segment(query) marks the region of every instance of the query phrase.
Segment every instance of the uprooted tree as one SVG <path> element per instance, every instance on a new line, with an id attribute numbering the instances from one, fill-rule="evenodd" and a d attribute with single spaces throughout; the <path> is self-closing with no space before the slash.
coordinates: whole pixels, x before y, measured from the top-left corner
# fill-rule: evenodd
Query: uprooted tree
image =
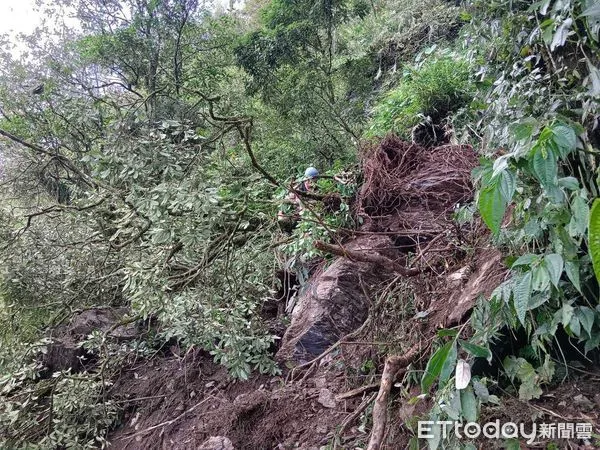
<path id="1" fill-rule="evenodd" d="M 5 42 L 0 80 L 0 447 L 93 448 L 113 440 L 146 447 L 191 439 L 196 447 L 216 432 L 238 447 L 268 448 L 299 443 L 375 449 L 419 445 L 414 424 L 417 419 L 475 421 L 500 402 L 518 401 L 538 414 L 561 416 L 540 397 L 569 376 L 594 372 L 600 342 L 598 292 L 600 273 L 600 213 L 598 184 L 600 63 L 600 10 L 593 0 L 457 2 L 437 0 L 249 1 L 240 9 L 225 12 L 197 0 L 65 0 L 40 2 L 47 19 L 14 53 Z M 292 194 L 297 201 L 297 224 L 287 234 L 279 229 L 276 211 Z M 302 192 L 295 181 L 308 165 L 321 169 L 315 192 Z M 54 34 L 49 23 L 65 14 L 77 16 L 78 26 Z M 598 423 L 598 416 L 580 398 L 581 411 L 562 413 Z M 459 445 L 451 436 L 428 441 L 430 447 Z M 577 445 L 594 445 L 583 437 Z"/>

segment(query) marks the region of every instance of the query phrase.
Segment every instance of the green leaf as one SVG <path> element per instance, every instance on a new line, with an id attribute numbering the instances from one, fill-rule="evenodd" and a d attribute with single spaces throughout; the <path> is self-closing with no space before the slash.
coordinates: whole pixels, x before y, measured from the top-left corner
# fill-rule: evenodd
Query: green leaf
<path id="1" fill-rule="evenodd" d="M 440 337 L 446 337 L 451 336 L 449 337 L 454 337 L 458 334 L 458 330 L 454 329 L 440 329 L 442 330 L 438 330 L 437 335 Z"/>
<path id="2" fill-rule="evenodd" d="M 524 327 L 525 325 L 525 319 L 529 306 L 529 302 L 531 295 L 531 290 L 532 276 L 531 272 L 528 272 L 518 279 L 514 288 L 513 297 L 514 306 L 519 320 Z"/>
<path id="3" fill-rule="evenodd" d="M 574 309 L 571 305 L 567 304 L 563 304 L 563 306 L 555 313 L 555 317 L 565 326 L 569 324 L 574 313 Z"/>
<path id="4" fill-rule="evenodd" d="M 423 376 L 421 382 L 421 388 L 423 393 L 427 392 L 435 380 L 440 374 L 453 345 L 455 341 L 450 341 L 441 347 L 433 354 L 428 362 Z"/>
<path id="5" fill-rule="evenodd" d="M 505 449 L 508 450 L 521 450 L 521 446 L 519 441 L 518 439 L 510 438 L 512 439 L 505 440 L 503 444 Z"/>
<path id="6" fill-rule="evenodd" d="M 565 188 L 569 190 L 575 190 L 579 189 L 579 181 L 574 177 L 563 177 L 559 179 L 558 180 L 558 185 Z"/>
<path id="7" fill-rule="evenodd" d="M 600 281 L 600 199 L 595 199 L 593 203 L 590 215 L 588 227 L 588 235 L 589 249 L 593 265 L 595 275 L 597 280 Z"/>
<path id="8" fill-rule="evenodd" d="M 472 383 L 473 385 L 474 391 L 478 399 L 483 403 L 487 402 L 488 401 L 490 396 L 489 391 L 486 385 L 476 379 L 473 379 Z"/>
<path id="9" fill-rule="evenodd" d="M 529 139 L 532 137 L 534 130 L 538 123 L 536 119 L 529 117 L 522 120 L 517 124 L 512 126 L 512 131 L 514 136 L 516 140 L 521 141 Z"/>
<path id="10" fill-rule="evenodd" d="M 580 293 L 582 292 L 581 287 L 579 269 L 579 261 L 567 261 L 565 264 L 565 270 L 568 277 L 571 282 Z"/>
<path id="11" fill-rule="evenodd" d="M 557 174 L 558 168 L 556 155 L 552 149 L 547 147 L 544 148 L 540 145 L 536 145 L 534 148 L 531 160 L 531 167 L 534 174 L 540 182 L 543 187 L 552 186 L 556 185 L 557 181 Z"/>
<path id="12" fill-rule="evenodd" d="M 457 421 L 460 420 L 461 410 L 462 410 L 461 403 L 461 398 L 458 391 L 453 392 L 449 402 L 445 403 L 446 404 L 441 405 L 441 410 L 447 415 L 449 419 Z"/>
<path id="13" fill-rule="evenodd" d="M 489 360 L 491 359 L 491 352 L 488 348 L 468 342 L 463 340 L 459 340 L 461 347 L 470 354 L 476 357 L 480 357 L 485 358 Z"/>
<path id="14" fill-rule="evenodd" d="M 550 277 L 547 268 L 543 265 L 539 265 L 532 269 L 532 292 L 538 291 L 545 291 L 549 287 L 550 281 Z"/>
<path id="15" fill-rule="evenodd" d="M 457 359 L 457 349 L 456 340 L 453 340 L 451 349 L 442 367 L 440 374 L 440 378 L 439 383 L 442 388 L 450 378 L 454 371 Z"/>
<path id="16" fill-rule="evenodd" d="M 503 361 L 503 366 L 505 373 L 512 382 L 518 374 L 522 358 L 517 359 L 516 357 L 512 356 L 507 356 Z"/>
<path id="17" fill-rule="evenodd" d="M 441 442 L 442 434 L 442 430 L 439 421 L 434 420 L 431 429 L 430 433 L 432 437 L 427 439 L 430 450 L 436 450 Z"/>
<path id="18" fill-rule="evenodd" d="M 579 249 L 579 246 L 568 233 L 566 227 L 560 227 L 554 228 L 553 233 L 556 236 L 552 239 L 555 245 L 556 252 L 561 254 L 565 260 L 575 260 L 577 257 Z"/>
<path id="19" fill-rule="evenodd" d="M 411 450 L 420 450 L 420 447 L 419 440 L 416 436 L 412 436 L 409 442 L 408 449 Z"/>
<path id="20" fill-rule="evenodd" d="M 493 184 L 486 186 L 480 191 L 478 201 L 478 207 L 483 220 L 494 235 L 498 235 L 507 204 L 498 186 L 498 182 Z"/>
<path id="21" fill-rule="evenodd" d="M 534 263 L 538 261 L 539 261 L 539 255 L 533 254 L 528 253 L 521 256 L 511 265 L 511 269 L 520 266 L 530 266 Z"/>
<path id="22" fill-rule="evenodd" d="M 555 32 L 550 45 L 550 50 L 553 51 L 558 47 L 560 47 L 564 45 L 566 41 L 573 23 L 573 20 L 570 18 L 566 18 L 561 24 Z"/>
<path id="23" fill-rule="evenodd" d="M 501 172 L 499 176 L 499 182 L 498 186 L 504 200 L 508 203 L 511 201 L 513 196 L 516 189 L 516 178 L 514 173 L 507 169 Z"/>
<path id="24" fill-rule="evenodd" d="M 584 235 L 587 229 L 589 218 L 590 213 L 588 205 L 586 201 L 580 196 L 576 196 L 571 204 L 571 208 L 572 214 L 571 219 L 569 225 L 569 233 L 572 237 L 576 237 Z"/>
<path id="25" fill-rule="evenodd" d="M 544 291 L 533 293 L 530 299 L 528 307 L 529 310 L 532 310 L 544 304 L 551 298 L 551 294 L 549 290 L 544 290 Z M 548 282 L 549 285 L 549 279 Z"/>
<path id="26" fill-rule="evenodd" d="M 594 311 L 590 308 L 585 306 L 582 306 L 576 309 L 576 315 L 584 329 L 588 334 L 590 336 L 592 336 L 592 328 L 594 324 L 595 319 L 595 315 Z"/>
<path id="27" fill-rule="evenodd" d="M 540 24 L 540 28 L 543 30 L 542 33 L 542 38 L 545 44 L 548 45 L 551 43 L 553 36 L 555 21 L 554 19 L 550 18 L 544 21 Z"/>
<path id="28" fill-rule="evenodd" d="M 547 270 L 550 276 L 550 280 L 555 287 L 558 287 L 558 284 L 563 271 L 564 262 L 562 257 L 558 254 L 549 254 L 544 257 L 544 261 L 543 263 Z"/>
<path id="29" fill-rule="evenodd" d="M 576 337 L 580 337 L 581 331 L 581 325 L 579 319 L 576 315 L 574 315 L 568 325 L 568 327 L 571 331 Z"/>
<path id="30" fill-rule="evenodd" d="M 467 388 L 460 390 L 460 395 L 462 411 L 462 414 L 466 421 L 471 422 L 476 422 L 478 414 L 477 409 L 477 401 L 474 394 L 473 390 L 471 386 L 467 386 Z"/>
<path id="31" fill-rule="evenodd" d="M 580 14 L 583 17 L 587 17 L 600 18 L 600 3 L 594 3 Z"/>
<path id="32" fill-rule="evenodd" d="M 568 154 L 576 149 L 577 141 L 577 137 L 575 131 L 570 127 L 566 125 L 562 124 L 554 125 L 551 128 L 553 135 L 553 141 L 557 146 L 562 157 L 566 157 Z"/>
<path id="33" fill-rule="evenodd" d="M 539 397 L 542 393 L 542 391 L 538 384 L 538 375 L 532 365 L 528 361 L 523 358 L 517 358 L 513 356 L 509 356 L 503 360 L 503 366 L 506 374 L 512 381 L 516 376 L 521 382 L 519 390 L 519 397 L 524 400 L 528 400 Z M 548 370 L 552 369 L 551 367 L 547 367 Z"/>
<path id="34" fill-rule="evenodd" d="M 543 364 L 539 367 L 538 366 L 537 372 L 540 378 L 540 381 L 544 383 L 550 383 L 552 380 L 556 366 L 548 354 L 545 359 Z"/>
<path id="35" fill-rule="evenodd" d="M 594 333 L 590 339 L 585 342 L 584 351 L 586 354 L 590 351 L 600 346 L 600 333 Z"/>

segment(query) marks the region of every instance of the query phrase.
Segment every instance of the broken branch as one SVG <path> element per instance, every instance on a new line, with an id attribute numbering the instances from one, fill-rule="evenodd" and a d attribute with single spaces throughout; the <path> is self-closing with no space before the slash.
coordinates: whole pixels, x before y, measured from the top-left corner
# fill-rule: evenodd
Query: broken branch
<path id="1" fill-rule="evenodd" d="M 373 428 L 367 450 L 378 450 L 381 448 L 385 432 L 387 421 L 387 408 L 389 395 L 394 382 L 399 371 L 407 367 L 421 353 L 422 349 L 418 346 L 414 346 L 402 356 L 399 355 L 389 356 L 386 360 L 381 380 L 379 391 L 377 395 L 373 409 Z"/>
<path id="2" fill-rule="evenodd" d="M 378 254 L 359 252 L 354 250 L 350 250 L 341 246 L 329 244 L 322 241 L 317 241 L 313 244 L 315 248 L 324 252 L 348 258 L 355 261 L 372 263 L 374 264 L 393 271 L 401 275 L 408 277 L 417 275 L 422 272 L 417 269 L 408 269 L 402 266 L 391 259 Z"/>

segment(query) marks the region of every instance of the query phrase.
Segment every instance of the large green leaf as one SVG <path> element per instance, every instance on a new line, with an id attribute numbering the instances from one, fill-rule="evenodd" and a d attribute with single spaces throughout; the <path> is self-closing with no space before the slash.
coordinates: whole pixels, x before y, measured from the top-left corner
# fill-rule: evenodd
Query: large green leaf
<path id="1" fill-rule="evenodd" d="M 480 192 L 478 201 L 478 205 L 482 218 L 486 224 L 496 236 L 499 232 L 500 228 L 505 212 L 507 204 L 502 194 L 498 183 L 494 183 L 484 187 Z"/>
<path id="2" fill-rule="evenodd" d="M 427 364 L 421 383 L 422 392 L 426 393 L 429 389 L 435 380 L 440 374 L 455 341 L 453 340 L 440 347 L 431 357 Z"/>
<path id="3" fill-rule="evenodd" d="M 503 199 L 508 203 L 511 201 L 513 196 L 516 189 L 516 179 L 515 175 L 511 170 L 505 169 L 500 173 L 499 177 L 498 186 L 502 195 Z"/>
<path id="4" fill-rule="evenodd" d="M 554 51 L 555 49 L 564 45 L 566 41 L 572 26 L 573 22 L 572 18 L 567 18 L 561 23 L 554 34 L 550 47 L 551 51 Z"/>
<path id="5" fill-rule="evenodd" d="M 557 162 L 557 156 L 551 148 L 538 145 L 534 149 L 531 161 L 531 167 L 533 172 L 544 188 L 557 185 L 557 173 L 558 169 Z"/>
<path id="6" fill-rule="evenodd" d="M 558 287 L 558 284 L 563 271 L 564 262 L 562 257 L 558 254 L 549 254 L 544 257 L 544 265 L 548 272 L 550 277 L 550 280 L 555 287 Z"/>
<path id="7" fill-rule="evenodd" d="M 593 203 L 590 215 L 588 227 L 588 233 L 589 249 L 595 274 L 598 281 L 600 281 L 600 199 L 595 199 Z"/>
<path id="8" fill-rule="evenodd" d="M 546 291 L 548 289 L 550 282 L 550 275 L 547 269 L 544 265 L 539 265 L 532 269 L 532 292 Z"/>
<path id="9" fill-rule="evenodd" d="M 526 140 L 531 138 L 533 134 L 535 128 L 538 124 L 538 122 L 535 118 L 528 117 L 515 124 L 511 125 L 511 130 L 515 139 L 520 140 Z"/>
<path id="10" fill-rule="evenodd" d="M 586 232 L 589 220 L 589 216 L 590 212 L 587 202 L 580 196 L 576 196 L 571 204 L 571 208 L 572 214 L 568 229 L 569 229 L 569 234 L 574 237 L 582 236 Z"/>
<path id="11" fill-rule="evenodd" d="M 440 378 L 439 382 L 441 387 L 443 387 L 452 375 L 454 371 L 457 359 L 457 349 L 456 340 L 453 339 L 451 349 L 442 367 L 440 374 Z"/>
<path id="12" fill-rule="evenodd" d="M 577 142 L 576 134 L 572 127 L 562 124 L 559 124 L 552 126 L 553 140 L 560 152 L 561 156 L 565 157 L 571 152 L 575 150 Z"/>
<path id="13" fill-rule="evenodd" d="M 568 327 L 571 331 L 576 337 L 580 337 L 581 333 L 581 324 L 579 318 L 575 316 L 574 315 L 571 319 L 570 324 L 569 322 Z"/>
<path id="14" fill-rule="evenodd" d="M 476 422 L 478 414 L 477 409 L 477 401 L 474 394 L 473 390 L 471 386 L 467 386 L 465 389 L 459 390 L 460 394 L 462 414 L 464 418 L 467 422 Z"/>
<path id="15" fill-rule="evenodd" d="M 515 261 L 514 261 L 510 267 L 513 268 L 520 266 L 531 266 L 531 265 L 539 260 L 539 255 L 528 253 L 523 255 L 522 255 Z"/>
<path id="16" fill-rule="evenodd" d="M 489 349 L 485 347 L 468 342 L 463 340 L 459 340 L 461 347 L 470 354 L 476 357 L 482 357 L 487 359 L 488 361 L 491 360 L 492 355 Z"/>
<path id="17" fill-rule="evenodd" d="M 519 367 L 518 370 L 517 375 L 521 382 L 519 390 L 519 398 L 523 400 L 528 400 L 541 397 L 542 391 L 538 384 L 538 377 L 536 376 L 536 372 L 532 365 L 523 358 L 518 358 L 517 363 Z"/>
<path id="18" fill-rule="evenodd" d="M 579 270 L 579 261 L 566 261 L 565 266 L 565 270 L 568 277 L 571 282 L 579 292 L 582 292 L 581 287 L 580 277 Z"/>
<path id="19" fill-rule="evenodd" d="M 531 293 L 532 276 L 531 272 L 526 272 L 516 283 L 513 293 L 514 306 L 519 320 L 524 327 L 525 325 L 525 317 L 528 310 Z"/>
<path id="20" fill-rule="evenodd" d="M 596 18 L 600 18 L 600 3 L 594 3 L 584 11 L 582 12 L 581 16 Z"/>
<path id="21" fill-rule="evenodd" d="M 594 311 L 590 308 L 585 306 L 580 306 L 575 312 L 575 313 L 581 324 L 590 337 L 592 334 L 592 328 L 594 324 L 595 319 L 595 315 Z"/>

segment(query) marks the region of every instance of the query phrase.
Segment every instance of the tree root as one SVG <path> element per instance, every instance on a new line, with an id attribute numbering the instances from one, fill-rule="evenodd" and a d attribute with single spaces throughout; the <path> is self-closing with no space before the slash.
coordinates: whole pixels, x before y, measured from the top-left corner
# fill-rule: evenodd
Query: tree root
<path id="1" fill-rule="evenodd" d="M 341 438 L 346 429 L 352 422 L 358 418 L 363 411 L 365 411 L 374 399 L 376 395 L 374 392 L 373 394 L 364 399 L 362 403 L 350 414 L 345 418 L 341 425 L 339 430 L 334 439 L 333 450 L 337 450 L 338 446 L 338 442 Z"/>
<path id="2" fill-rule="evenodd" d="M 419 346 L 415 345 L 402 356 L 399 355 L 389 356 L 386 360 L 378 394 L 377 395 L 373 409 L 373 427 L 367 450 L 378 450 L 382 447 L 387 421 L 387 410 L 389 395 L 395 379 L 400 370 L 404 369 L 420 355 L 422 350 Z"/>
<path id="3" fill-rule="evenodd" d="M 408 277 L 415 276 L 421 273 L 421 271 L 417 269 L 408 269 L 402 266 L 391 259 L 378 254 L 361 252 L 347 249 L 341 246 L 329 244 L 322 241 L 316 241 L 313 246 L 319 250 L 339 256 L 345 257 L 356 261 L 372 263 L 383 268 L 391 270 L 401 275 Z"/>

